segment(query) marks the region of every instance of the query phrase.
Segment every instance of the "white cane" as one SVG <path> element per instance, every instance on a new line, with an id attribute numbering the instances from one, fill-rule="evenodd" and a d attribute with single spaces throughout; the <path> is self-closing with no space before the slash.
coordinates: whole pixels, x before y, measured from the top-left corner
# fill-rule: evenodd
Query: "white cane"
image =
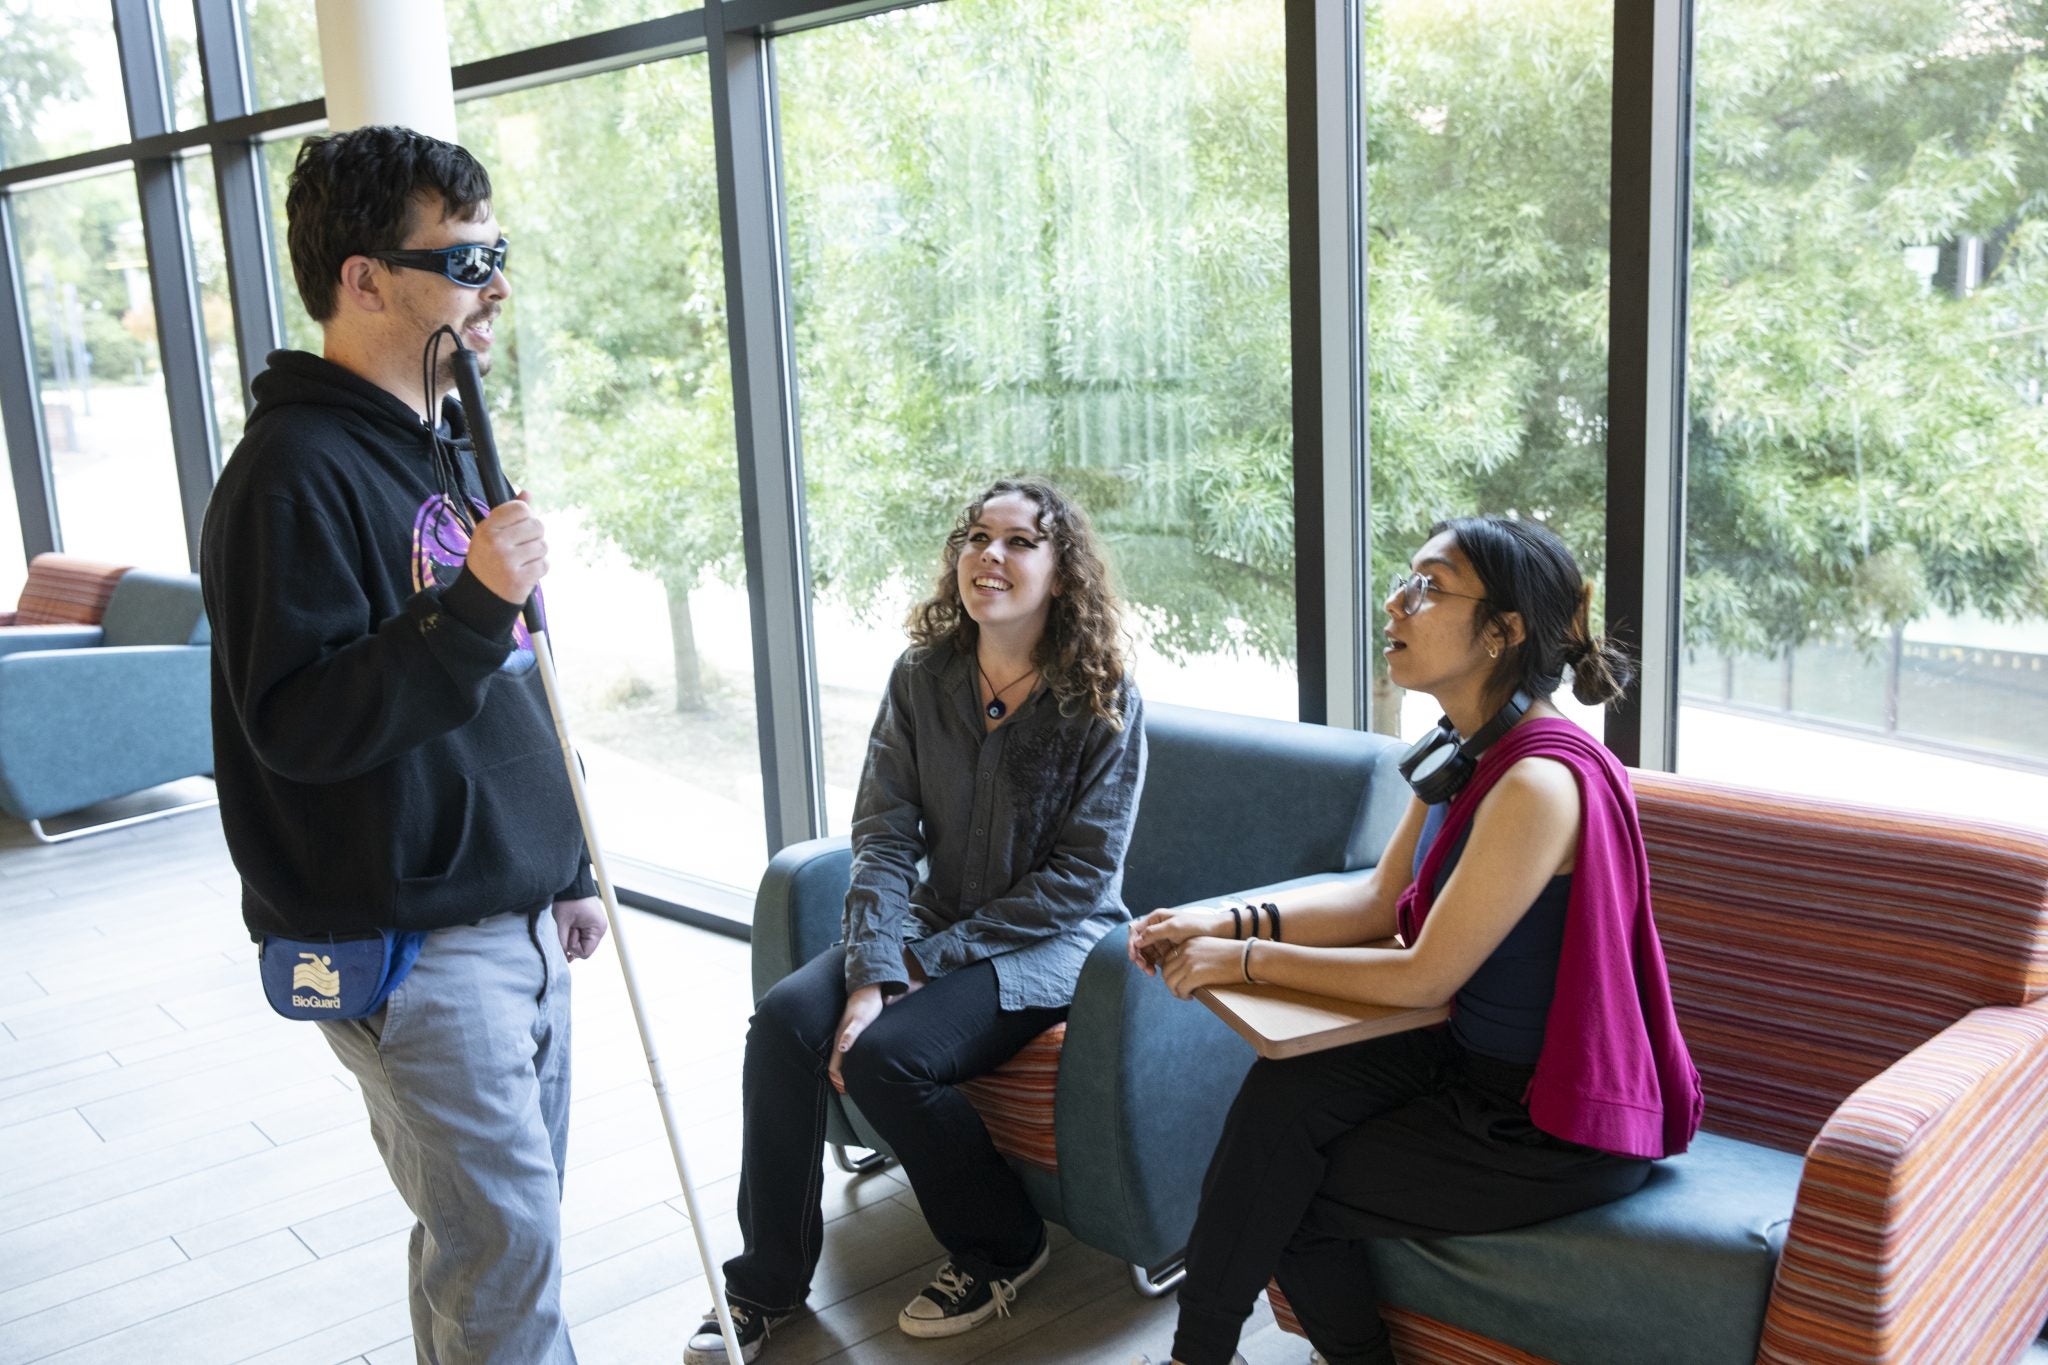
<path id="1" fill-rule="evenodd" d="M 535 601 L 530 598 L 523 610 L 544 691 L 590 859 L 671 1150 L 730 1365 L 740 1365 L 743 1356 L 724 1292 L 719 1266 L 712 1255 L 679 1128 L 625 938 L 624 926 L 606 868 L 580 766 L 572 745 L 544 621 Z M 493 508 L 512 499 L 512 491 L 503 474 L 483 397 L 477 357 L 451 329 L 442 329 L 456 338 L 452 362 L 483 490 Z"/>

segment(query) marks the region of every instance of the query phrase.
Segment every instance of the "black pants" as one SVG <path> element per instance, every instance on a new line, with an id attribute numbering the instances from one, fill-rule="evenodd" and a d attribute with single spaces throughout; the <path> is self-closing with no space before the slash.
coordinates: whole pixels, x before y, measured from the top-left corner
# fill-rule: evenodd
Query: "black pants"
<path id="1" fill-rule="evenodd" d="M 1393 1359 L 1363 1241 L 1373 1237 L 1422 1237 L 1495 1231 L 1531 1224 L 1610 1201 L 1639 1189 L 1649 1173 L 1649 1161 L 1613 1156 L 1551 1137 L 1534 1127 L 1521 1100 L 1532 1070 L 1467 1053 L 1441 1028 L 1393 1035 L 1294 1059 L 1256 1062 L 1236 1098 L 1209 1170 L 1188 1250 L 1173 1355 L 1187 1365 L 1228 1365 L 1244 1323 L 1269 1278 L 1277 1278 L 1315 1348 L 1333 1365 L 1391 1365 Z"/>
<path id="2" fill-rule="evenodd" d="M 1022 1266 L 1036 1250 L 1044 1226 L 1017 1176 L 995 1148 L 978 1113 L 954 1086 L 997 1067 L 1066 1015 L 1066 1008 L 1002 1010 L 994 966 L 985 961 L 944 976 L 886 1007 L 841 1061 L 848 1095 L 898 1156 L 933 1233 L 955 1262 L 981 1278 Z M 845 1004 L 843 949 L 834 947 L 782 980 L 759 1002 L 748 1031 L 743 1074 L 743 1153 L 738 1209 L 745 1250 L 724 1265 L 729 1297 L 771 1313 L 793 1309 L 805 1299 L 822 1250 L 822 1158 L 830 1083 L 825 1066 Z"/>

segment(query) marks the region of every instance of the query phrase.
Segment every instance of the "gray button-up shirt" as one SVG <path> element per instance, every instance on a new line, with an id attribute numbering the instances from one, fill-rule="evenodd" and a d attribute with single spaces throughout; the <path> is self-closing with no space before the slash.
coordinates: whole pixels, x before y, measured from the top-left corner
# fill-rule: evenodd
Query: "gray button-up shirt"
<path id="1" fill-rule="evenodd" d="M 931 978 L 985 959 L 994 959 L 1002 1008 L 1058 1007 L 1070 1003 L 1083 962 L 1098 939 L 1129 916 L 1121 897 L 1122 865 L 1143 781 L 1146 754 L 1140 694 L 1126 678 L 1120 731 L 1087 712 L 1067 717 L 1042 687 L 991 733 L 985 730 L 972 655 L 943 646 L 906 651 L 895 664 L 870 737 L 852 824 L 853 862 L 843 924 L 847 990 L 906 982 L 905 948 Z"/>

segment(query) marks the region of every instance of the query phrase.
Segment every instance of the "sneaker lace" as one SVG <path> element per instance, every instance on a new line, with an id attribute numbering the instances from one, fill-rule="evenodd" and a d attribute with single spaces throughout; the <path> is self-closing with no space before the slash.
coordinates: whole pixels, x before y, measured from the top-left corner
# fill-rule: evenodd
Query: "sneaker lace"
<path id="1" fill-rule="evenodd" d="M 753 1311 L 733 1302 L 728 1301 L 728 1308 L 736 1334 L 744 1332 L 754 1315 Z M 719 1331 L 717 1308 L 714 1304 L 703 1311 L 702 1318 L 712 1331 Z"/>
<path id="2" fill-rule="evenodd" d="M 959 1269 L 949 1261 L 938 1272 L 932 1285 L 947 1297 L 955 1305 L 966 1297 L 974 1283 L 974 1276 Z"/>
<path id="3" fill-rule="evenodd" d="M 1007 1279 L 993 1280 L 990 1286 L 997 1317 L 1010 1317 L 1009 1307 L 1017 1296 L 1018 1291 L 1013 1281 Z"/>

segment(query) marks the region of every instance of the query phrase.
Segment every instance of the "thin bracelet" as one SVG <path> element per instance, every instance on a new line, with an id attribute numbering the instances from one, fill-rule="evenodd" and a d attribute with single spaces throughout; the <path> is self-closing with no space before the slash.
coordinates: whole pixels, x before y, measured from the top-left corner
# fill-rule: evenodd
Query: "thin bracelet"
<path id="1" fill-rule="evenodd" d="M 1276 903 L 1266 901 L 1263 908 L 1269 913 L 1272 929 L 1272 939 L 1276 942 L 1282 941 L 1280 909 Z"/>
<path id="2" fill-rule="evenodd" d="M 1228 907 L 1233 919 L 1233 940 L 1243 938 L 1242 929 L 1242 921 L 1239 908 L 1235 906 Z"/>
<path id="3" fill-rule="evenodd" d="M 1248 903 L 1247 907 L 1251 922 L 1251 938 L 1256 939 L 1261 937 L 1261 921 L 1259 905 Z"/>
<path id="4" fill-rule="evenodd" d="M 1257 942 L 1256 938 L 1246 940 L 1241 966 L 1244 982 L 1248 984 L 1257 984 L 1249 971 L 1249 962 L 1253 945 Z"/>

